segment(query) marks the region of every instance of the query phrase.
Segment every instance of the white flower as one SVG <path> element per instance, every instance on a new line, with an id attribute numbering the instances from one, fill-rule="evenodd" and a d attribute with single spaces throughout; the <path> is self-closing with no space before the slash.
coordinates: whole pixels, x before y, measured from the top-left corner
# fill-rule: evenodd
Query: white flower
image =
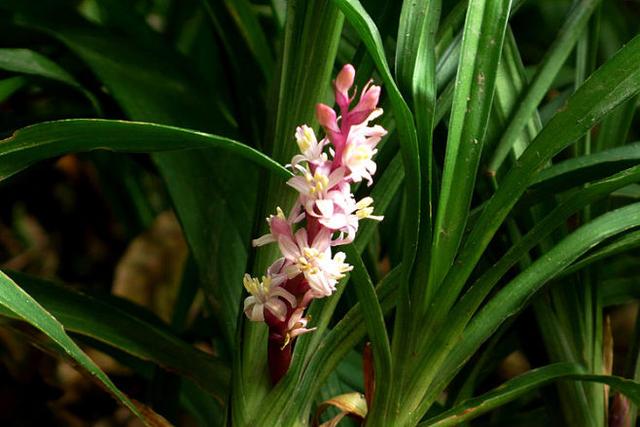
<path id="1" fill-rule="evenodd" d="M 346 145 L 342 154 L 342 164 L 348 169 L 350 174 L 346 176 L 355 182 L 360 182 L 363 178 L 367 180 L 370 186 L 373 181 L 371 176 L 375 174 L 377 167 L 376 163 L 372 159 L 377 152 L 376 146 L 384 135 L 387 133 L 385 129 L 378 125 L 368 126 L 368 122 L 376 118 L 382 114 L 382 109 L 375 109 L 363 123 L 351 127 L 348 137 Z"/>
<path id="2" fill-rule="evenodd" d="M 243 280 L 244 287 L 251 295 L 244 300 L 244 311 L 248 318 L 253 321 L 264 321 L 264 310 L 267 309 L 278 319 L 282 321 L 286 318 L 287 308 L 285 301 L 289 303 L 292 307 L 296 307 L 297 303 L 296 299 L 290 292 L 279 286 L 286 278 L 283 274 L 275 277 L 267 276 L 263 276 L 262 281 L 245 274 Z"/>
<path id="3" fill-rule="evenodd" d="M 292 158 L 291 166 L 296 167 L 301 162 L 305 161 L 312 164 L 317 165 L 327 161 L 327 155 L 323 151 L 324 147 L 329 141 L 325 138 L 318 142 L 313 129 L 305 125 L 303 125 L 296 128 L 295 138 L 300 150 L 302 154 L 296 155 Z"/>
<path id="4" fill-rule="evenodd" d="M 321 229 L 309 245 L 307 229 L 300 229 L 295 234 L 293 239 L 282 236 L 278 243 L 282 253 L 289 263 L 285 268 L 288 277 L 292 278 L 302 273 L 307 281 L 315 298 L 319 298 L 331 295 L 335 289 L 338 280 L 344 277 L 345 272 L 349 271 L 353 268 L 344 262 L 346 257 L 343 253 L 338 253 L 332 259 L 331 250 L 331 231 L 327 229 Z"/>
<path id="5" fill-rule="evenodd" d="M 308 328 L 306 327 L 310 319 L 303 317 L 304 313 L 304 308 L 299 308 L 294 311 L 290 317 L 285 335 L 284 343 L 282 348 L 286 347 L 294 338 L 298 336 L 306 333 L 311 332 L 317 329 L 316 327 L 312 328 Z"/>
<path id="6" fill-rule="evenodd" d="M 329 192 L 326 199 L 314 201 L 314 207 L 311 214 L 316 217 L 321 225 L 333 231 L 339 231 L 341 234 L 340 238 L 332 241 L 332 245 L 337 245 L 351 243 L 354 239 L 359 226 L 359 220 L 366 218 L 381 221 L 384 217 L 373 215 L 372 198 L 366 197 L 356 203 L 353 196 L 347 188 Z"/>
<path id="7" fill-rule="evenodd" d="M 288 179 L 287 184 L 299 192 L 303 203 L 308 199 L 320 199 L 324 197 L 328 191 L 339 183 L 344 180 L 345 169 L 340 167 L 331 172 L 327 175 L 326 167 L 318 167 L 313 174 L 307 166 L 307 169 L 297 164 L 296 168 L 301 174 Z"/>

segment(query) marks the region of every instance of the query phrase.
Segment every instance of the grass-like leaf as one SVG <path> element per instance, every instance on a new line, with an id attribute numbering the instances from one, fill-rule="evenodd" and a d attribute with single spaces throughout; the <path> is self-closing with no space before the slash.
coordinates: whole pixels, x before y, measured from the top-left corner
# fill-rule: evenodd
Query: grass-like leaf
<path id="1" fill-rule="evenodd" d="M 166 369 L 189 378 L 209 393 L 217 397 L 221 403 L 224 399 L 229 381 L 229 370 L 221 361 L 192 347 L 175 336 L 161 320 L 128 302 L 112 296 L 106 298 L 79 292 L 64 286 L 22 274 L 11 272 L 10 276 L 27 293 L 62 324 L 65 330 L 100 341 L 143 360 L 151 361 Z M 2 316 L 22 318 L 9 309 L 0 308 Z"/>
<path id="2" fill-rule="evenodd" d="M 228 343 L 233 341 L 242 288 L 241 281 L 248 255 L 247 250 L 257 195 L 251 192 L 257 181 L 257 171 L 247 167 L 246 161 L 228 153 L 214 150 L 199 150 L 168 153 L 153 153 L 152 157 L 158 166 L 172 200 L 199 269 L 202 286 L 213 306 L 224 336 Z M 206 130 L 230 136 L 234 135 L 233 122 L 218 105 L 213 88 L 200 76 L 192 71 L 181 55 L 164 45 L 151 44 L 147 41 L 132 41 L 92 25 L 72 14 L 61 18 L 57 13 L 21 5 L 23 12 L 17 16 L 18 23 L 46 32 L 66 45 L 86 63 L 106 87 L 127 116 L 131 119 L 201 130 Z M 224 185 L 228 176 L 234 176 L 233 185 Z"/>
<path id="3" fill-rule="evenodd" d="M 69 119 L 37 124 L 15 131 L 13 135 L 0 142 L 0 180 L 5 179 L 36 162 L 68 153 L 89 151 L 99 149 L 135 153 L 147 153 L 212 148 L 229 151 L 267 169 L 284 180 L 292 175 L 288 170 L 262 153 L 246 145 L 228 138 L 197 131 L 152 123 L 97 119 Z"/>
<path id="4" fill-rule="evenodd" d="M 600 216 L 566 237 L 496 294 L 473 318 L 464 332 L 464 340 L 459 340 L 459 336 L 448 336 L 444 339 L 449 343 L 432 343 L 438 350 L 440 362 L 430 361 L 437 366 L 443 366 L 432 379 L 431 386 L 424 396 L 420 407 L 423 409 L 429 405 L 437 390 L 449 381 L 462 365 L 503 322 L 523 309 L 529 299 L 543 286 L 560 273 L 578 258 L 592 247 L 605 240 L 640 225 L 640 203 L 635 203 Z M 419 384 L 424 378 L 416 380 L 413 390 L 426 390 Z M 442 351 L 447 347 L 455 351 Z"/>
<path id="5" fill-rule="evenodd" d="M 601 382 L 609 385 L 614 389 L 626 395 L 635 403 L 639 403 L 640 397 L 640 384 L 636 382 L 619 377 L 587 374 L 581 365 L 573 363 L 557 363 L 532 370 L 508 381 L 497 388 L 478 397 L 470 399 L 434 418 L 417 425 L 421 427 L 440 427 L 455 426 L 475 418 L 489 411 L 501 406 L 551 382 L 565 379 L 579 381 Z"/>
<path id="6" fill-rule="evenodd" d="M 498 65 L 500 58 L 512 1 L 475 1 L 471 0 L 468 8 L 455 87 L 440 194 L 434 228 L 433 252 L 429 281 L 429 287 L 437 288 L 453 262 L 464 233 L 488 120 L 492 104 Z"/>
<path id="7" fill-rule="evenodd" d="M 128 408 L 147 425 L 151 425 L 132 401 L 117 388 L 100 368 L 91 360 L 65 332 L 62 324 L 4 273 L 0 271 L 0 305 L 13 312 L 16 317 L 30 324 L 42 332 L 71 357 L 84 369 L 99 380 L 112 395 Z"/>
<path id="8" fill-rule="evenodd" d="M 542 170 L 531 185 L 531 190 L 538 191 L 547 191 L 552 190 L 558 192 L 573 184 L 594 180 L 617 172 L 640 163 L 640 143 L 634 143 L 612 148 L 584 156 L 572 158 L 564 161 Z"/>
<path id="9" fill-rule="evenodd" d="M 435 319 L 441 319 L 457 297 L 480 257 L 509 212 L 535 176 L 535 172 L 541 169 L 547 161 L 586 132 L 607 113 L 640 90 L 640 69 L 637 65 L 640 60 L 640 37 L 636 37 L 612 58 L 595 72 L 571 98 L 563 111 L 559 112 L 528 147 L 501 183 L 499 189 L 489 201 L 471 230 L 457 258 L 460 268 L 452 269 L 446 278 L 440 292 L 436 297 L 437 304 L 432 305 L 429 315 Z"/>
<path id="10" fill-rule="evenodd" d="M 12 72 L 41 77 L 59 82 L 70 86 L 81 92 L 91 103 L 97 113 L 101 115 L 101 109 L 97 100 L 93 94 L 87 90 L 70 74 L 57 64 L 48 58 L 34 51 L 27 49 L 22 49 L 0 48 L 0 69 Z"/>
<path id="11" fill-rule="evenodd" d="M 364 264 L 354 245 L 346 245 L 345 251 L 350 262 L 353 266 L 351 276 L 362 311 L 365 324 L 372 343 L 375 378 L 375 392 L 373 398 L 373 407 L 369 409 L 368 415 L 374 418 L 380 414 L 388 413 L 386 407 L 389 403 L 389 393 L 391 389 L 391 363 L 391 351 L 382 309 L 376 295 L 375 289 Z"/>
<path id="12" fill-rule="evenodd" d="M 488 167 L 489 171 L 493 172 L 497 171 L 511 149 L 511 146 L 530 118 L 548 90 L 560 69 L 573 49 L 600 0 L 583 0 L 574 6 L 553 45 L 548 51 L 540 66 L 527 91 L 504 131 Z"/>

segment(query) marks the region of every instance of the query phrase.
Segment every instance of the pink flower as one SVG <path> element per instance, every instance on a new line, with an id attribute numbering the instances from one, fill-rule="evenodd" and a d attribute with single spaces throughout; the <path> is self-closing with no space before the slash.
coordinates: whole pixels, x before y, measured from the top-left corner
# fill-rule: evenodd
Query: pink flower
<path id="1" fill-rule="evenodd" d="M 316 105 L 316 116 L 318 121 L 325 131 L 329 139 L 337 150 L 343 146 L 343 139 L 341 135 L 341 131 L 338 125 L 336 112 L 330 107 L 324 104 L 320 103 Z"/>
<path id="2" fill-rule="evenodd" d="M 359 225 L 359 220 L 366 218 L 381 221 L 383 216 L 373 216 L 372 197 L 365 197 L 357 203 L 350 192 L 340 191 L 331 191 L 327 199 L 319 200 L 315 202 L 317 213 L 313 212 L 323 226 L 331 230 L 340 232 L 340 237 L 332 241 L 332 246 L 346 244 L 353 242 Z"/>
<path id="3" fill-rule="evenodd" d="M 335 100 L 342 112 L 346 112 L 353 98 L 349 96 L 349 91 L 354 83 L 355 73 L 354 67 L 350 64 L 346 64 L 338 74 L 334 83 L 335 91 Z"/>
<path id="4" fill-rule="evenodd" d="M 252 245 L 255 247 L 261 246 L 278 241 L 279 236 L 283 235 L 292 236 L 292 224 L 299 221 L 301 219 L 296 210 L 292 210 L 292 218 L 287 219 L 284 214 L 281 208 L 277 206 L 277 215 L 271 215 L 267 218 L 267 222 L 270 228 L 270 232 L 252 241 Z"/>
<path id="5" fill-rule="evenodd" d="M 339 72 L 333 84 L 336 102 L 339 112 L 324 104 L 316 104 L 316 117 L 327 135 L 319 141 L 312 128 L 304 124 L 296 128 L 295 137 L 300 153 L 293 156 L 290 166 L 295 174 L 286 183 L 298 192 L 298 197 L 287 218 L 279 207 L 276 214 L 267 218 L 270 232 L 253 241 L 254 247 L 276 242 L 283 257 L 274 262 L 261 282 L 247 275 L 243 281 L 250 295 L 245 301 L 245 313 L 251 320 L 266 321 L 270 330 L 270 357 L 278 357 L 277 361 L 269 364 L 278 372 L 274 378 L 279 378 L 285 372 L 278 367 L 287 366 L 292 350 L 284 348 L 297 336 L 311 331 L 316 328 L 307 328 L 308 319 L 304 317 L 305 310 L 312 299 L 332 295 L 338 282 L 353 267 L 346 263 L 346 255 L 342 252 L 332 253 L 332 246 L 353 242 L 361 219 L 383 220 L 382 216 L 373 215 L 373 200 L 370 196 L 357 201 L 351 191 L 351 183 L 366 180 L 370 186 L 377 168 L 373 158 L 377 152 L 377 146 L 386 132 L 384 127 L 369 124 L 383 113 L 377 106 L 380 96 L 380 87 L 368 82 L 362 90 L 357 104 L 350 110 L 355 97 L 355 69 L 347 63 Z"/>
<path id="6" fill-rule="evenodd" d="M 348 126 L 352 126 L 357 125 L 366 120 L 377 107 L 381 91 L 380 87 L 376 85 L 372 85 L 372 81 L 370 80 L 363 89 L 358 103 L 346 116 L 346 120 L 344 116 L 342 120 L 347 122 Z M 347 126 L 344 122 L 341 126 Z"/>

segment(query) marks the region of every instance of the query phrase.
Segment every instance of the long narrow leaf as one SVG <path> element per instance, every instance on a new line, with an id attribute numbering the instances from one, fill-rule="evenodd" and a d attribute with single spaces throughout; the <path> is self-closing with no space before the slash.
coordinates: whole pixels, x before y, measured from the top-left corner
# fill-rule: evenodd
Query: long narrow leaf
<path id="1" fill-rule="evenodd" d="M 497 388 L 481 396 L 468 400 L 436 417 L 419 424 L 420 427 L 440 427 L 455 426 L 461 423 L 475 418 L 489 411 L 501 406 L 553 381 L 562 380 L 587 381 L 604 383 L 626 395 L 633 401 L 637 403 L 640 399 L 640 383 L 618 377 L 586 374 L 584 369 L 581 365 L 573 363 L 558 363 L 535 369 L 508 381 Z"/>
<path id="2" fill-rule="evenodd" d="M 495 172 L 503 162 L 511 148 L 511 144 L 515 141 L 529 119 L 548 90 L 558 72 L 572 50 L 600 0 L 583 0 L 574 6 L 571 12 L 554 43 L 547 53 L 526 93 L 512 117 L 500 140 L 488 167 L 490 171 Z"/>
<path id="3" fill-rule="evenodd" d="M 61 348 L 83 368 L 98 379 L 112 395 L 128 408 L 147 425 L 151 425 L 133 402 L 116 387 L 106 375 L 78 346 L 65 332 L 63 326 L 48 312 L 4 273 L 0 271 L 0 305 L 14 313 L 16 317 L 29 323 L 41 331 Z"/>
<path id="4" fill-rule="evenodd" d="M 358 0 L 333 0 L 340 8 L 349 22 L 356 30 L 374 61 L 383 81 L 391 103 L 396 121 L 396 127 L 399 137 L 405 173 L 405 188 L 406 202 L 402 237 L 403 257 L 402 266 L 404 270 L 405 278 L 401 283 L 392 343 L 392 353 L 397 363 L 402 364 L 401 358 L 406 354 L 404 346 L 410 341 L 408 322 L 410 315 L 410 277 L 418 248 L 419 239 L 423 190 L 422 186 L 420 153 L 414 120 L 408 107 L 393 79 L 387 62 L 381 37 L 375 24 Z M 382 418 L 375 422 L 385 422 Z"/>
<path id="5" fill-rule="evenodd" d="M 172 372 L 176 372 L 195 381 L 205 390 L 223 401 L 229 381 L 229 370 L 217 359 L 190 346 L 172 334 L 167 327 L 158 319 L 149 319 L 140 316 L 143 310 L 133 310 L 131 305 L 114 297 L 102 298 L 82 293 L 60 285 L 22 274 L 10 273 L 10 277 L 17 282 L 22 289 L 30 295 L 60 322 L 67 331 L 79 334 L 105 343 L 141 359 L 153 362 Z M 3 316 L 16 317 L 14 312 L 5 310 L 0 306 L 0 311 Z"/>
<path id="6" fill-rule="evenodd" d="M 502 182 L 500 187 L 484 208 L 479 219 L 475 223 L 464 244 L 457 259 L 459 267 L 450 271 L 442 288 L 442 298 L 438 300 L 437 306 L 432 305 L 429 315 L 435 319 L 441 319 L 458 295 L 485 249 L 511 209 L 534 178 L 537 171 L 558 152 L 573 142 L 587 131 L 607 113 L 640 90 L 640 36 L 635 38 L 616 55 L 593 74 L 589 80 L 572 96 L 564 110 L 558 113 L 529 146 Z"/>
<path id="7" fill-rule="evenodd" d="M 386 406 L 389 402 L 389 395 L 391 384 L 391 352 L 382 309 L 378 300 L 373 284 L 357 251 L 353 245 L 348 245 L 345 249 L 348 258 L 354 267 L 351 276 L 362 311 L 367 330 L 372 343 L 375 374 L 375 393 L 373 397 L 373 407 L 369 409 L 368 416 L 375 418 L 377 413 L 386 414 Z"/>
<path id="8" fill-rule="evenodd" d="M 13 72 L 36 76 L 56 81 L 70 86 L 81 92 L 91 103 L 98 114 L 102 112 L 97 100 L 94 95 L 77 82 L 74 77 L 50 59 L 34 51 L 27 49 L 20 49 L 0 48 L 0 69 Z"/>
<path id="9" fill-rule="evenodd" d="M 454 259 L 465 229 L 475 181 L 483 146 L 487 123 L 492 104 L 498 65 L 512 1 L 470 1 L 462 43 L 461 54 L 456 81 L 438 209 L 434 228 L 433 255 L 430 272 L 429 285 L 436 288 L 446 274 Z"/>
<path id="10" fill-rule="evenodd" d="M 561 277 L 571 274 L 596 262 L 622 253 L 640 246 L 640 230 L 636 230 L 618 239 L 604 247 L 597 250 L 593 253 L 580 260 L 564 271 L 560 276 Z"/>
<path id="11" fill-rule="evenodd" d="M 0 141 L 0 179 L 5 179 L 35 162 L 68 153 L 89 151 L 99 149 L 136 153 L 145 153 L 192 149 L 214 148 L 227 151 L 251 161 L 278 175 L 281 179 L 290 177 L 291 173 L 279 164 L 260 152 L 241 143 L 228 138 L 187 129 L 151 123 L 96 119 L 69 119 L 33 125 L 16 131 L 11 137 Z"/>
<path id="12" fill-rule="evenodd" d="M 445 351 L 439 360 L 444 361 L 443 368 L 439 370 L 421 404 L 422 409 L 434 398 L 434 393 L 447 382 L 462 365 L 503 322 L 523 309 L 529 299 L 542 287 L 589 249 L 602 241 L 640 225 L 640 203 L 635 203 L 600 216 L 568 236 L 514 279 L 493 297 L 472 320 L 464 332 L 464 340 L 459 340 L 459 337 L 446 337 L 452 351 Z M 445 347 L 445 343 L 433 343 L 434 346 Z"/>

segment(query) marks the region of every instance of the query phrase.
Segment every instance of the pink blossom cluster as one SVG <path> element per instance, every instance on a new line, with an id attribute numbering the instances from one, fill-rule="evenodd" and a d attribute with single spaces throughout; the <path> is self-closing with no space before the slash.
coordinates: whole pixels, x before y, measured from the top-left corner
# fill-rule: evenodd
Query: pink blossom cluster
<path id="1" fill-rule="evenodd" d="M 344 65 L 334 82 L 335 98 L 341 115 L 325 104 L 316 105 L 316 117 L 327 135 L 319 141 L 312 128 L 306 125 L 299 126 L 294 134 L 301 153 L 294 156 L 289 166 L 296 174 L 286 183 L 299 193 L 298 199 L 287 216 L 279 207 L 276 214 L 266 218 L 271 232 L 253 241 L 254 247 L 277 242 L 282 256 L 271 265 L 261 280 L 245 275 L 244 286 L 251 295 L 245 299 L 244 310 L 249 320 L 267 323 L 270 330 L 270 364 L 284 353 L 290 354 L 290 343 L 296 336 L 314 330 L 307 327 L 309 320 L 304 317 L 304 311 L 313 299 L 329 296 L 335 291 L 337 283 L 352 267 L 345 262 L 346 256 L 343 252 L 332 253 L 332 247 L 353 242 L 360 220 L 366 218 L 382 220 L 381 216 L 373 216 L 373 200 L 370 196 L 357 201 L 351 191 L 351 183 L 365 181 L 370 185 L 377 166 L 372 159 L 377 151 L 376 146 L 386 133 L 384 127 L 369 124 L 382 114 L 382 109 L 377 108 L 381 88 L 367 82 L 356 105 L 350 109 L 355 97 L 349 94 L 354 82 L 355 71 L 352 65 Z M 288 360 L 279 362 L 281 372 L 271 375 L 278 378 L 287 370 Z"/>

